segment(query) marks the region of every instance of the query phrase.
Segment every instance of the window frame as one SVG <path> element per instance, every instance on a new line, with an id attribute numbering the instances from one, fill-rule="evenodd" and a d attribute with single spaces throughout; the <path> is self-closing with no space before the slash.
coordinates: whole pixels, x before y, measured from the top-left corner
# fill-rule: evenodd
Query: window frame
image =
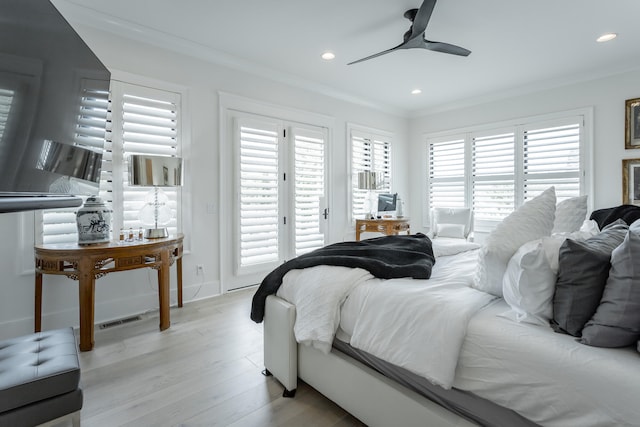
<path id="1" fill-rule="evenodd" d="M 471 207 L 473 203 L 473 182 L 471 174 L 472 162 L 472 136 L 477 135 L 503 131 L 510 128 L 514 130 L 516 143 L 515 152 L 516 160 L 515 181 L 515 210 L 524 203 L 524 196 L 521 188 L 524 182 L 524 174 L 522 168 L 522 162 L 517 160 L 517 156 L 523 157 L 523 136 L 524 130 L 542 127 L 549 124 L 566 122 L 572 119 L 582 120 L 580 146 L 580 152 L 579 191 L 580 195 L 592 195 L 594 186 L 593 177 L 593 106 L 565 111 L 515 119 L 506 121 L 491 123 L 439 132 L 423 134 L 423 158 L 421 175 L 423 184 L 422 211 L 422 224 L 425 229 L 430 228 L 430 151 L 430 144 L 434 142 L 440 142 L 455 138 L 465 137 L 465 207 Z M 489 232 L 496 226 L 499 221 L 491 221 L 475 220 L 475 232 Z M 593 211 L 593 197 L 588 197 L 588 209 Z"/>
<path id="2" fill-rule="evenodd" d="M 386 131 L 351 123 L 347 123 L 346 135 L 347 137 L 347 157 L 349 160 L 348 166 L 349 176 L 349 182 L 348 201 L 350 222 L 354 227 L 358 214 L 354 211 L 355 207 L 354 195 L 357 190 L 357 174 L 360 170 L 354 167 L 354 135 L 374 142 L 378 140 L 382 141 L 389 146 L 388 150 L 389 154 L 387 171 L 383 180 L 385 184 L 384 187 L 373 191 L 378 194 L 383 193 L 393 193 L 394 171 L 393 163 L 394 155 L 394 136 L 393 132 Z M 376 164 L 376 160 L 374 157 L 374 169 L 379 170 Z"/>
<path id="3" fill-rule="evenodd" d="M 188 171 L 189 160 L 191 151 L 191 144 L 189 100 L 189 93 L 185 86 L 179 85 L 134 74 L 116 69 L 111 71 L 111 80 L 153 90 L 176 93 L 180 99 L 180 118 L 181 133 L 180 148 L 184 171 Z M 181 190 L 180 204 L 178 207 L 181 212 L 181 232 L 184 236 L 184 253 L 191 253 L 191 239 L 192 219 L 190 214 L 191 210 L 191 175 L 184 172 Z M 34 243 L 41 243 L 43 230 L 43 211 L 37 211 L 34 217 Z M 114 240 L 118 238 L 119 226 L 114 221 L 111 239 Z M 21 252 L 29 257 L 32 257 L 31 252 L 27 255 L 27 251 L 34 249 L 26 245 Z M 111 205 L 115 212 L 118 207 Z"/>
<path id="4" fill-rule="evenodd" d="M 330 210 L 334 204 L 332 192 L 332 170 L 335 118 L 329 116 L 257 100 L 226 92 L 219 91 L 219 128 L 220 148 L 219 165 L 220 177 L 218 185 L 219 196 L 220 200 L 234 201 L 233 186 L 228 184 L 236 179 L 235 162 L 234 129 L 233 118 L 235 114 L 246 114 L 270 118 L 293 124 L 307 125 L 326 129 L 326 148 L 325 157 L 327 162 L 325 183 L 327 191 L 326 205 Z M 220 204 L 219 227 L 221 244 L 231 242 L 229 250 L 224 250 L 222 246 L 219 253 L 220 277 L 222 284 L 221 292 L 225 292 L 260 282 L 270 270 L 258 267 L 237 270 L 237 259 L 236 255 L 238 251 L 234 227 L 227 226 L 235 222 L 234 213 L 235 202 Z M 327 229 L 327 244 L 332 240 L 332 217 L 330 213 L 325 225 Z"/>

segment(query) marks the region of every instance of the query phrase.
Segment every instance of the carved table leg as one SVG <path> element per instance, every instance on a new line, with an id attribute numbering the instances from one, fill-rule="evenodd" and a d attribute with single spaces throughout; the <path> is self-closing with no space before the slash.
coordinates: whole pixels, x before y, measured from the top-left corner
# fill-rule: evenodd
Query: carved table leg
<path id="1" fill-rule="evenodd" d="M 161 253 L 161 264 L 158 270 L 159 306 L 160 316 L 160 330 L 164 330 L 170 328 L 170 313 L 169 309 L 170 303 L 170 289 L 169 285 L 170 281 L 170 268 L 169 251 L 165 249 Z"/>
<path id="2" fill-rule="evenodd" d="M 95 277 L 93 273 L 93 265 L 92 260 L 83 258 L 78 262 L 79 296 L 80 326 L 80 342 L 79 346 L 81 351 L 91 351 L 94 345 L 94 328 L 95 306 Z"/>
<path id="3" fill-rule="evenodd" d="M 178 258 L 176 261 L 177 279 L 177 289 L 178 303 L 178 307 L 183 307 L 183 296 L 182 273 L 182 258 Z"/>

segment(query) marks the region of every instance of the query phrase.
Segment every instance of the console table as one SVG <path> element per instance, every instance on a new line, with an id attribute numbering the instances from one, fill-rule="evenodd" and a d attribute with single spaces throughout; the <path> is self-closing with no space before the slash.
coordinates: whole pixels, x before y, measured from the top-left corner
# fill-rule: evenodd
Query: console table
<path id="1" fill-rule="evenodd" d="M 409 218 L 383 218 L 381 219 L 356 219 L 356 241 L 360 241 L 360 236 L 362 232 L 376 232 L 388 235 L 396 235 L 402 232 L 410 233 L 410 227 Z"/>
<path id="2" fill-rule="evenodd" d="M 90 351 L 94 344 L 95 280 L 111 272 L 124 271 L 142 268 L 152 268 L 158 270 L 158 284 L 160 323 L 160 331 L 170 327 L 170 266 L 176 261 L 178 306 L 182 308 L 182 270 L 183 234 L 175 237 L 133 241 L 123 241 L 89 245 L 65 244 L 35 245 L 35 332 L 41 332 L 42 286 L 44 274 L 64 275 L 79 282 L 80 351 Z"/>

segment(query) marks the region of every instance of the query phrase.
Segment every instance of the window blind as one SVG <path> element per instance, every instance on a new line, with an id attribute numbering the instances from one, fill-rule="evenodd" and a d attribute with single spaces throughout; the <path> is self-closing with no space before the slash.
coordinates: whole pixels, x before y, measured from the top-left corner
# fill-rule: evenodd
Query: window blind
<path id="1" fill-rule="evenodd" d="M 475 220 L 501 220 L 514 210 L 515 204 L 515 142 L 514 133 L 499 133 L 472 137 L 472 200 Z"/>
<path id="2" fill-rule="evenodd" d="M 524 148 L 524 199 L 528 200 L 536 196 L 552 185 L 555 186 L 557 200 L 560 201 L 580 194 L 580 133 L 581 127 L 579 121 L 561 125 L 546 127 L 531 128 L 523 130 Z"/>
<path id="3" fill-rule="evenodd" d="M 325 238 L 321 225 L 323 220 L 321 209 L 325 206 L 321 203 L 325 196 L 325 150 L 326 140 L 323 133 L 295 128 L 293 130 L 295 179 L 293 184 L 294 188 L 295 230 L 294 237 L 295 241 L 294 246 L 296 256 L 324 246 Z"/>
<path id="4" fill-rule="evenodd" d="M 438 142 L 433 142 L 429 143 L 429 182 L 428 186 L 429 190 L 429 208 L 442 207 L 465 207 L 465 142 L 464 138 L 452 138 L 454 139 Z"/>
<path id="5" fill-rule="evenodd" d="M 118 103 L 112 114 L 119 114 L 118 120 L 113 119 L 114 129 L 110 134 L 112 138 L 108 143 L 112 152 L 119 151 L 121 162 L 110 162 L 111 170 L 105 167 L 105 178 L 119 184 L 117 188 L 121 191 L 122 198 L 119 204 L 114 196 L 115 189 L 105 186 L 105 199 L 121 207 L 121 217 L 117 223 L 124 229 L 144 227 L 137 216 L 146 203 L 152 200 L 151 188 L 130 185 L 128 171 L 130 155 L 137 154 L 173 156 L 180 156 L 178 139 L 179 131 L 178 117 L 179 97 L 172 93 L 151 93 L 147 90 L 137 91 L 129 85 L 124 86 L 125 91 L 117 99 Z M 176 234 L 179 230 L 180 217 L 178 208 L 180 196 L 180 187 L 166 187 L 162 189 L 168 199 L 168 205 L 172 212 L 171 221 L 166 226 L 170 234 Z M 119 179 L 113 180 L 116 173 Z"/>
<path id="6" fill-rule="evenodd" d="M 106 91 L 99 91 L 86 88 L 93 86 L 83 84 L 82 95 L 75 128 L 74 145 L 101 151 L 105 144 L 105 129 L 107 125 L 107 114 L 110 94 Z M 76 215 L 77 208 L 59 208 L 42 211 L 41 239 L 42 243 L 71 243 L 77 241 Z M 88 197 L 87 193 L 94 190 L 94 188 L 72 178 L 67 184 L 69 188 L 65 190 L 70 193 L 80 194 L 83 201 Z"/>
<path id="7" fill-rule="evenodd" d="M 584 135 L 586 115 L 559 115 L 547 120 L 535 120 L 505 127 L 479 131 L 470 130 L 456 136 L 427 140 L 428 158 L 428 208 L 440 205 L 463 206 L 465 193 L 474 211 L 477 229 L 489 230 L 516 208 L 551 186 L 555 187 L 558 201 L 584 194 L 587 169 L 585 159 L 588 155 Z M 465 167 L 465 155 L 468 162 Z"/>
<path id="8" fill-rule="evenodd" d="M 132 228 L 136 230 L 142 225 L 138 218 L 138 213 L 145 203 L 145 198 L 149 196 L 150 188 L 142 187 L 133 187 L 128 185 L 128 155 L 135 154 L 165 155 L 180 156 L 180 95 L 176 93 L 139 86 L 117 81 L 111 81 L 111 99 L 107 93 L 84 93 L 76 130 L 76 144 L 93 147 L 104 147 L 99 194 L 114 210 L 112 228 L 114 235 L 122 228 L 127 229 Z M 77 232 L 75 222 L 75 208 L 43 211 L 42 241 L 46 243 L 77 242 Z M 169 200 L 169 206 L 173 213 L 172 219 L 167 228 L 171 235 L 181 231 L 180 186 L 163 189 Z M 107 119 L 106 124 L 98 119 L 100 108 L 103 113 L 107 109 Z M 104 141 L 100 141 L 101 135 Z"/>
<path id="9" fill-rule="evenodd" d="M 14 97 L 14 91 L 12 90 L 0 88 L 0 140 L 2 140 L 7 124 L 10 112 Z"/>
<path id="10" fill-rule="evenodd" d="M 325 245 L 325 235 L 326 179 L 327 132 L 325 128 L 291 123 L 272 118 L 238 112 L 234 119 L 235 139 L 238 154 L 237 191 L 238 200 L 236 207 L 238 221 L 237 232 L 239 239 L 237 258 L 237 268 L 245 273 L 253 272 L 274 266 L 278 263 L 321 247 Z"/>
<path id="11" fill-rule="evenodd" d="M 392 187 L 391 176 L 391 165 L 392 147 L 390 137 L 373 133 L 369 133 L 351 130 L 351 145 L 352 192 L 352 218 L 356 218 L 364 216 L 367 212 L 368 190 L 363 190 L 358 188 L 357 173 L 365 171 L 371 171 L 378 172 L 380 179 L 376 192 L 381 193 L 390 192 Z"/>
<path id="12" fill-rule="evenodd" d="M 237 128 L 239 132 L 239 201 L 240 267 L 279 261 L 279 223 L 280 213 L 278 193 L 279 189 L 279 126 L 265 123 L 257 125 L 249 122 L 239 121 Z"/>

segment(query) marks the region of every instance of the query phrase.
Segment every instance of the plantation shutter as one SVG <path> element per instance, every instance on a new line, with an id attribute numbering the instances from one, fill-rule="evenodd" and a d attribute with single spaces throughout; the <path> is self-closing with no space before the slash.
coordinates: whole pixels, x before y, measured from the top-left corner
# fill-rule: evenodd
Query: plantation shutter
<path id="1" fill-rule="evenodd" d="M 515 209 L 515 140 L 513 132 L 484 135 L 477 135 L 472 137 L 472 181 L 473 207 L 475 220 L 500 221 Z"/>
<path id="2" fill-rule="evenodd" d="M 14 97 L 14 91 L 12 90 L 0 88 L 0 141 L 3 138 L 7 124 L 11 108 L 13 103 Z M 4 154 L 3 152 L 0 152 L 0 156 Z"/>
<path id="3" fill-rule="evenodd" d="M 577 117 L 558 123 L 551 123 L 523 129 L 523 138 L 524 154 L 523 158 L 524 184 L 524 197 L 525 201 L 538 195 L 550 186 L 555 186 L 557 201 L 580 195 L 581 177 L 580 160 L 581 118 Z"/>
<path id="4" fill-rule="evenodd" d="M 109 93 L 105 91 L 99 91 L 87 88 L 95 85 L 83 85 L 82 96 L 75 129 L 74 144 L 86 148 L 103 151 L 105 144 L 105 129 L 107 125 L 108 99 Z M 41 242 L 46 243 L 72 243 L 77 241 L 76 212 L 78 208 L 56 208 L 42 211 L 42 219 Z M 74 194 L 82 193 L 83 202 L 87 197 L 87 193 L 93 191 L 92 187 L 72 178 L 67 184 L 69 188 L 64 191 Z M 104 168 L 104 158 L 102 167 Z"/>
<path id="5" fill-rule="evenodd" d="M 95 148 L 104 145 L 99 196 L 113 208 L 112 238 L 116 238 L 120 228 L 137 230 L 142 225 L 138 219 L 138 213 L 144 205 L 145 200 L 151 189 L 146 187 L 132 187 L 128 185 L 128 155 L 133 154 L 143 154 L 180 156 L 180 94 L 138 86 L 117 81 L 111 81 L 111 101 L 107 92 L 85 92 L 81 105 L 81 111 L 76 131 L 76 144 Z M 75 217 L 76 207 L 43 211 L 42 232 L 42 243 L 77 242 L 77 235 Z M 172 187 L 163 189 L 169 200 L 169 206 L 173 213 L 171 221 L 167 227 L 170 234 L 181 232 L 180 187 Z M 98 118 L 107 110 L 106 135 L 104 135 L 105 123 Z M 100 133 L 104 139 L 103 145 L 99 143 Z M 82 191 L 82 183 L 78 183 Z"/>
<path id="6" fill-rule="evenodd" d="M 371 171 L 378 172 L 380 179 L 376 192 L 379 193 L 387 193 L 391 191 L 391 146 L 390 137 L 377 134 L 351 130 L 352 183 L 352 218 L 363 217 L 367 212 L 367 203 L 369 191 L 358 188 L 357 173 L 365 171 Z"/>
<path id="7" fill-rule="evenodd" d="M 429 143 L 429 173 L 428 178 L 429 182 L 428 186 L 429 190 L 429 208 L 444 207 L 450 207 L 452 208 L 465 206 L 465 142 L 464 138 L 455 138 L 447 141 Z"/>
<path id="8" fill-rule="evenodd" d="M 181 153 L 180 144 L 180 94 L 133 85 L 121 82 L 114 82 L 112 89 L 112 126 L 111 139 L 106 142 L 112 157 L 110 162 L 103 164 L 104 170 L 103 177 L 104 187 L 103 198 L 114 206 L 121 206 L 118 210 L 114 210 L 114 233 L 118 231 L 116 227 L 136 230 L 141 227 L 145 228 L 137 216 L 146 203 L 152 199 L 152 187 L 130 186 L 128 172 L 130 155 L 137 154 L 179 157 Z M 170 223 L 166 225 L 170 235 L 181 232 L 180 187 L 165 187 L 161 189 L 168 198 L 168 205 L 172 212 Z"/>
<path id="9" fill-rule="evenodd" d="M 280 208 L 278 195 L 279 191 L 279 136 L 281 129 L 277 123 L 260 122 L 244 119 L 237 119 L 236 130 L 239 134 L 239 178 L 238 204 L 240 245 L 239 266 L 244 267 L 267 263 L 273 263 L 279 261 L 279 228 Z"/>
<path id="10" fill-rule="evenodd" d="M 325 166 L 326 138 L 323 132 L 297 128 L 293 128 L 292 133 L 294 148 L 294 206 L 295 214 L 294 251 L 297 256 L 321 247 L 325 245 L 325 237 L 322 224 L 327 218 L 321 210 L 325 205 Z"/>

